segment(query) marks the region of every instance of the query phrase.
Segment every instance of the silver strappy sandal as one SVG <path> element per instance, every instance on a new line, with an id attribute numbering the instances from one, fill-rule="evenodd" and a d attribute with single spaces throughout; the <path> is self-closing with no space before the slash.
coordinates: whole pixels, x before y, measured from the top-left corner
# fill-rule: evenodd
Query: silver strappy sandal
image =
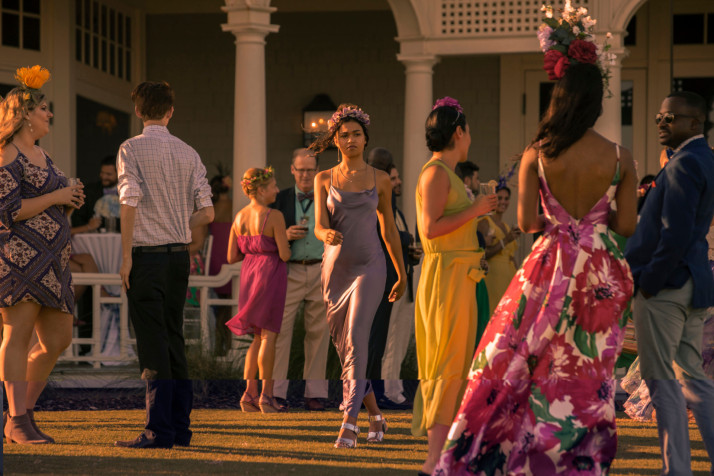
<path id="1" fill-rule="evenodd" d="M 367 442 L 374 443 L 378 443 L 383 441 L 384 435 L 388 430 L 388 426 L 386 421 L 381 414 L 379 415 L 369 416 L 369 422 L 381 422 L 381 431 L 374 432 L 370 431 L 368 433 Z"/>
<path id="2" fill-rule="evenodd" d="M 338 437 L 334 445 L 334 448 L 356 448 L 357 444 L 357 436 L 360 432 L 359 428 L 355 425 L 346 422 L 341 424 L 341 429 L 349 430 L 355 433 L 355 439 L 353 440 L 345 438 Z"/>

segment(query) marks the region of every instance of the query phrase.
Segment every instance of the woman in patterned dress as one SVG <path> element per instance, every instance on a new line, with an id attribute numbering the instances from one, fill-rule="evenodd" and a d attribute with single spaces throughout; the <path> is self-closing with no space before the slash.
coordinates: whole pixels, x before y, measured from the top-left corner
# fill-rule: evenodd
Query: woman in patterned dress
<path id="1" fill-rule="evenodd" d="M 68 186 L 68 180 L 44 151 L 34 143 L 47 134 L 52 116 L 47 100 L 39 88 L 49 76 L 49 71 L 36 67 L 19 69 L 16 77 L 22 85 L 14 89 L 0 102 L 0 313 L 3 323 L 3 340 L 0 349 L 0 376 L 5 383 L 9 407 L 9 416 L 4 431 L 8 443 L 46 443 L 54 441 L 38 429 L 34 419 L 33 408 L 57 359 L 71 342 L 74 299 L 69 265 L 70 237 L 69 211 L 82 206 L 84 199 L 83 185 Z M 40 341 L 30 349 L 30 341 L 35 331 Z"/>
<path id="2" fill-rule="evenodd" d="M 631 154 L 598 134 L 592 128 L 601 111 L 603 84 L 600 70 L 595 64 L 571 64 L 554 88 L 550 105 L 539 127 L 538 135 L 523 154 L 519 175 L 518 219 L 520 228 L 527 233 L 543 231 L 497 307 L 476 352 L 470 374 L 471 379 L 434 474 L 607 474 L 616 451 L 613 367 L 621 349 L 633 284 L 629 267 L 610 230 L 629 237 L 636 226 L 636 172 Z M 538 215 L 539 193 L 545 214 Z"/>

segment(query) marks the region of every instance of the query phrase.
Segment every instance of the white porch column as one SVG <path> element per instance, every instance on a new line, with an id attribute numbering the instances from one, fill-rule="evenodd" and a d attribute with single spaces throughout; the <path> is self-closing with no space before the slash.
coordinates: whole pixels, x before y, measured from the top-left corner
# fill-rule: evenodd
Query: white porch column
<path id="1" fill-rule="evenodd" d="M 404 192 L 403 210 L 410 229 L 416 225 L 416 210 L 415 193 L 420 172 L 423 165 L 429 157 L 429 152 L 425 143 L 425 137 L 424 124 L 433 104 L 433 67 L 438 61 L 438 57 L 431 55 L 407 56 L 398 54 L 397 59 L 405 65 L 406 71 L 403 165 L 401 172 Z"/>
<path id="2" fill-rule="evenodd" d="M 607 97 L 608 93 L 606 90 L 602 105 L 603 109 L 602 114 L 595 124 L 595 130 L 611 141 L 620 144 L 622 139 L 621 100 L 621 61 L 625 53 L 624 49 L 615 50 L 614 47 L 612 50 L 617 56 L 613 64 L 608 65 L 610 70 L 609 89 L 611 96 Z"/>
<path id="3" fill-rule="evenodd" d="M 278 9 L 270 6 L 270 0 L 226 0 L 226 6 L 221 9 L 228 14 L 228 22 L 222 25 L 223 31 L 232 32 L 236 38 L 236 62 L 235 85 L 233 161 L 232 172 L 234 181 L 237 185 L 245 170 L 252 167 L 265 167 L 267 158 L 265 71 L 265 38 L 267 34 L 277 32 L 280 26 L 270 24 L 270 14 Z M 234 213 L 249 202 L 238 185 L 233 195 L 233 207 Z"/>

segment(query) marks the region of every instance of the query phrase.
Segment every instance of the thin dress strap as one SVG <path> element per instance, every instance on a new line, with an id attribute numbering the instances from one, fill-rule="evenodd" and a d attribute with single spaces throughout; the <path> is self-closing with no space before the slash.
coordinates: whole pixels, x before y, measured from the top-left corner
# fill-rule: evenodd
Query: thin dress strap
<path id="1" fill-rule="evenodd" d="M 272 209 L 269 209 L 267 214 L 266 215 L 260 231 L 260 235 L 263 235 L 263 232 L 269 216 L 272 211 Z"/>
<path id="2" fill-rule="evenodd" d="M 12 142 L 9 143 L 14 146 L 18 152 L 19 154 L 24 155 L 16 145 Z"/>
<path id="3" fill-rule="evenodd" d="M 374 185 L 375 189 L 377 187 L 376 178 L 376 168 L 372 167 L 373 169 L 373 175 Z"/>

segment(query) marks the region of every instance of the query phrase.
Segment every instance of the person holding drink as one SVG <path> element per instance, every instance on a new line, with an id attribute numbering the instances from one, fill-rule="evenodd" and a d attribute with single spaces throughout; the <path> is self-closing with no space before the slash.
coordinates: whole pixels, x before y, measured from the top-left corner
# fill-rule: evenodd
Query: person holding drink
<path id="1" fill-rule="evenodd" d="M 43 149 L 34 144 L 49 132 L 50 120 L 53 116 L 47 99 L 40 89 L 50 77 L 49 71 L 37 65 L 31 68 L 19 68 L 15 77 L 21 84 L 9 92 L 0 103 L 0 313 L 3 325 L 3 339 L 0 348 L 0 376 L 5 384 L 9 408 L 4 434 L 8 443 L 31 444 L 53 443 L 54 439 L 40 431 L 35 421 L 33 409 L 59 356 L 71 344 L 74 297 L 69 260 L 71 251 L 69 213 L 83 205 L 85 196 L 82 183 L 71 184 Z M 30 347 L 33 334 L 37 334 L 38 342 Z"/>

